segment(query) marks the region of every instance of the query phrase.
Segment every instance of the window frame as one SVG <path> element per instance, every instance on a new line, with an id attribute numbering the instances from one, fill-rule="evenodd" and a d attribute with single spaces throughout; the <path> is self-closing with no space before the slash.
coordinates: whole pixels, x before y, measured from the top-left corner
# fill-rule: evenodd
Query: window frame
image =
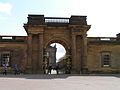
<path id="1" fill-rule="evenodd" d="M 101 54 L 101 66 L 104 67 L 111 67 L 111 51 L 102 51 Z M 109 55 L 109 57 L 104 57 L 105 55 Z M 109 58 L 108 62 L 106 59 L 105 61 L 105 58 Z M 109 63 L 107 66 L 105 63 L 105 62 Z"/>
<path id="2" fill-rule="evenodd" d="M 3 62 L 5 62 L 2 60 L 9 58 L 9 61 L 7 61 L 8 63 L 7 67 L 10 67 L 11 65 L 11 52 L 9 51 L 2 51 L 0 54 L 0 67 L 4 66 Z M 5 56 L 4 57 L 4 55 L 5 55 Z"/>

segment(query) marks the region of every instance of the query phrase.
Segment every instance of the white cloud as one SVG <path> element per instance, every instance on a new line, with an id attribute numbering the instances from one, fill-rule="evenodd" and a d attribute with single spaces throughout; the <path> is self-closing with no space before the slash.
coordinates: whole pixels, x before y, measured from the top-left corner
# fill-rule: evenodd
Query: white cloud
<path id="1" fill-rule="evenodd" d="M 0 16 L 0 20 L 6 20 L 8 18 L 6 17 Z"/>
<path id="2" fill-rule="evenodd" d="M 12 6 L 10 3 L 1 3 L 0 1 L 0 12 L 2 13 L 9 14 L 10 16 L 11 12 Z"/>

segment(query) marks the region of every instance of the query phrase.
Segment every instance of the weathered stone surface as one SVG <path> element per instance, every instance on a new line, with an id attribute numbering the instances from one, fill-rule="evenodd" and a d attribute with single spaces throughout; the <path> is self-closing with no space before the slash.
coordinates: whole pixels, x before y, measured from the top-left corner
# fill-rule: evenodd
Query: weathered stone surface
<path id="1" fill-rule="evenodd" d="M 86 16 L 72 16 L 69 18 L 64 18 L 48 17 L 44 17 L 44 15 L 29 15 L 27 24 L 24 25 L 24 27 L 28 35 L 29 36 L 24 37 L 16 36 L 12 36 L 12 39 L 2 39 L 2 37 L 7 37 L 5 36 L 0 36 L 0 54 L 4 51 L 10 51 L 11 53 L 11 65 L 18 64 L 21 69 L 22 70 L 26 72 L 24 73 L 44 73 L 43 69 L 44 65 L 45 49 L 46 51 L 47 46 L 53 43 L 59 43 L 64 46 L 71 62 L 71 73 L 90 73 L 94 72 L 99 73 L 107 73 L 120 72 L 120 55 L 119 57 L 120 51 L 120 46 L 119 35 L 118 33 L 117 37 L 111 38 L 102 41 L 101 37 L 91 37 L 87 37 L 87 32 L 90 28 L 90 25 L 87 25 Z M 110 66 L 108 67 L 103 67 L 102 62 L 102 57 L 101 53 L 104 52 L 109 52 L 110 54 Z"/>
<path id="2" fill-rule="evenodd" d="M 110 73 L 115 72 L 120 72 L 120 55 L 119 57 L 120 51 L 120 44 L 116 41 L 112 42 L 114 41 L 104 41 L 104 44 L 103 41 L 95 40 L 93 41 L 92 39 L 92 42 L 96 41 L 94 42 L 98 42 L 96 43 L 91 43 L 89 39 L 88 46 L 88 55 L 87 59 L 88 61 L 87 63 L 89 71 L 96 71 L 107 72 L 105 73 L 110 72 L 108 73 L 112 72 Z M 111 57 L 110 58 L 110 67 L 103 67 L 102 64 L 102 58 L 101 56 L 102 52 L 107 52 L 105 51 L 110 52 Z"/>
<path id="3" fill-rule="evenodd" d="M 15 64 L 17 64 L 20 70 L 24 71 L 26 67 L 27 61 L 27 46 L 26 45 L 28 44 L 24 43 L 21 43 L 17 42 L 13 43 L 15 42 L 10 42 L 4 43 L 6 42 L 2 43 L 4 42 L 0 42 L 0 55 L 5 51 L 10 51 L 11 57 L 10 59 L 11 65 L 10 67 L 12 68 Z"/>

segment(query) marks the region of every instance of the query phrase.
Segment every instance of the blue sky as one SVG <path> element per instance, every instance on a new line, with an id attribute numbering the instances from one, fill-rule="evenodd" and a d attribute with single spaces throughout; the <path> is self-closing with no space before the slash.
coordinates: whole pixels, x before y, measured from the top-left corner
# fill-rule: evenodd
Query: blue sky
<path id="1" fill-rule="evenodd" d="M 86 15 L 87 17 L 88 24 L 91 25 L 91 28 L 88 32 L 88 36 L 97 37 L 115 37 L 117 33 L 120 33 L 120 4 L 119 6 L 120 2 L 119 0 L 0 0 L 0 35 L 16 35 L 23 36 L 27 35 L 23 27 L 23 23 L 27 23 L 27 18 L 28 14 L 43 14 L 47 17 L 69 17 L 72 15 Z M 60 55 L 64 56 L 63 55 L 62 53 L 66 53 L 65 52 L 63 48 L 59 48 L 64 52 L 58 51 L 59 52 L 56 58 L 60 58 Z M 58 47 L 61 47 L 59 44 Z"/>
<path id="2" fill-rule="evenodd" d="M 92 26 L 88 33 L 88 36 L 99 36 L 97 37 L 104 36 L 108 36 L 112 37 L 116 36 L 116 34 L 120 32 L 119 22 L 120 20 L 120 14 L 119 10 L 120 6 L 119 4 L 119 0 L 0 0 L 0 35 L 26 35 L 26 34 L 23 27 L 23 23 L 26 23 L 28 14 L 44 14 L 45 16 L 62 17 L 69 17 L 72 15 L 85 15 L 89 17 L 87 18 L 88 24 L 92 25 Z"/>

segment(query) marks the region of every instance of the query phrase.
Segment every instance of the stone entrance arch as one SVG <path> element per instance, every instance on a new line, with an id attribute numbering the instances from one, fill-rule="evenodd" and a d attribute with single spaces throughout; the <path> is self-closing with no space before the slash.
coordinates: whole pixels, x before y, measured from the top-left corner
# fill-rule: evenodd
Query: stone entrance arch
<path id="1" fill-rule="evenodd" d="M 87 59 L 87 39 L 86 34 L 89 29 L 90 29 L 90 25 L 87 25 L 86 16 L 71 16 L 70 18 L 66 18 L 48 17 L 44 17 L 44 15 L 28 15 L 28 20 L 27 24 L 24 24 L 24 27 L 27 33 L 28 33 L 27 46 L 28 57 L 27 62 L 28 72 L 33 73 L 44 73 L 43 68 L 44 50 L 47 46 L 49 44 L 53 42 L 57 42 L 63 45 L 70 56 L 71 54 L 71 73 L 79 73 L 82 71 L 87 69 L 86 63 Z"/>
<path id="2" fill-rule="evenodd" d="M 48 56 L 49 57 L 48 55 L 47 57 L 47 52 L 46 51 L 48 50 L 46 50 L 49 45 L 53 43 L 58 43 L 62 45 L 65 49 L 66 51 L 66 53 L 65 66 L 67 66 L 63 68 L 65 69 L 67 67 L 69 69 L 65 70 L 65 73 L 70 73 L 71 71 L 71 62 L 72 64 L 71 59 L 71 46 L 70 48 L 71 44 L 72 43 L 70 43 L 65 40 L 63 39 L 65 38 L 59 37 L 55 37 L 53 38 L 49 40 L 47 40 L 49 41 L 45 43 L 44 48 L 44 56 L 43 63 L 44 67 L 43 65 L 44 68 L 45 66 L 44 71 L 46 74 L 46 69 L 48 65 L 48 63 L 46 65 L 46 62 L 49 62 Z M 63 69 L 62 67 L 61 69 Z M 53 66 L 54 68 L 54 65 Z"/>
<path id="3" fill-rule="evenodd" d="M 45 41 L 44 48 L 45 48 L 49 45 L 53 43 L 58 43 L 64 46 L 65 49 L 67 50 L 71 48 L 71 43 L 66 41 L 64 38 L 60 37 L 54 37 L 50 39 L 46 42 Z"/>

